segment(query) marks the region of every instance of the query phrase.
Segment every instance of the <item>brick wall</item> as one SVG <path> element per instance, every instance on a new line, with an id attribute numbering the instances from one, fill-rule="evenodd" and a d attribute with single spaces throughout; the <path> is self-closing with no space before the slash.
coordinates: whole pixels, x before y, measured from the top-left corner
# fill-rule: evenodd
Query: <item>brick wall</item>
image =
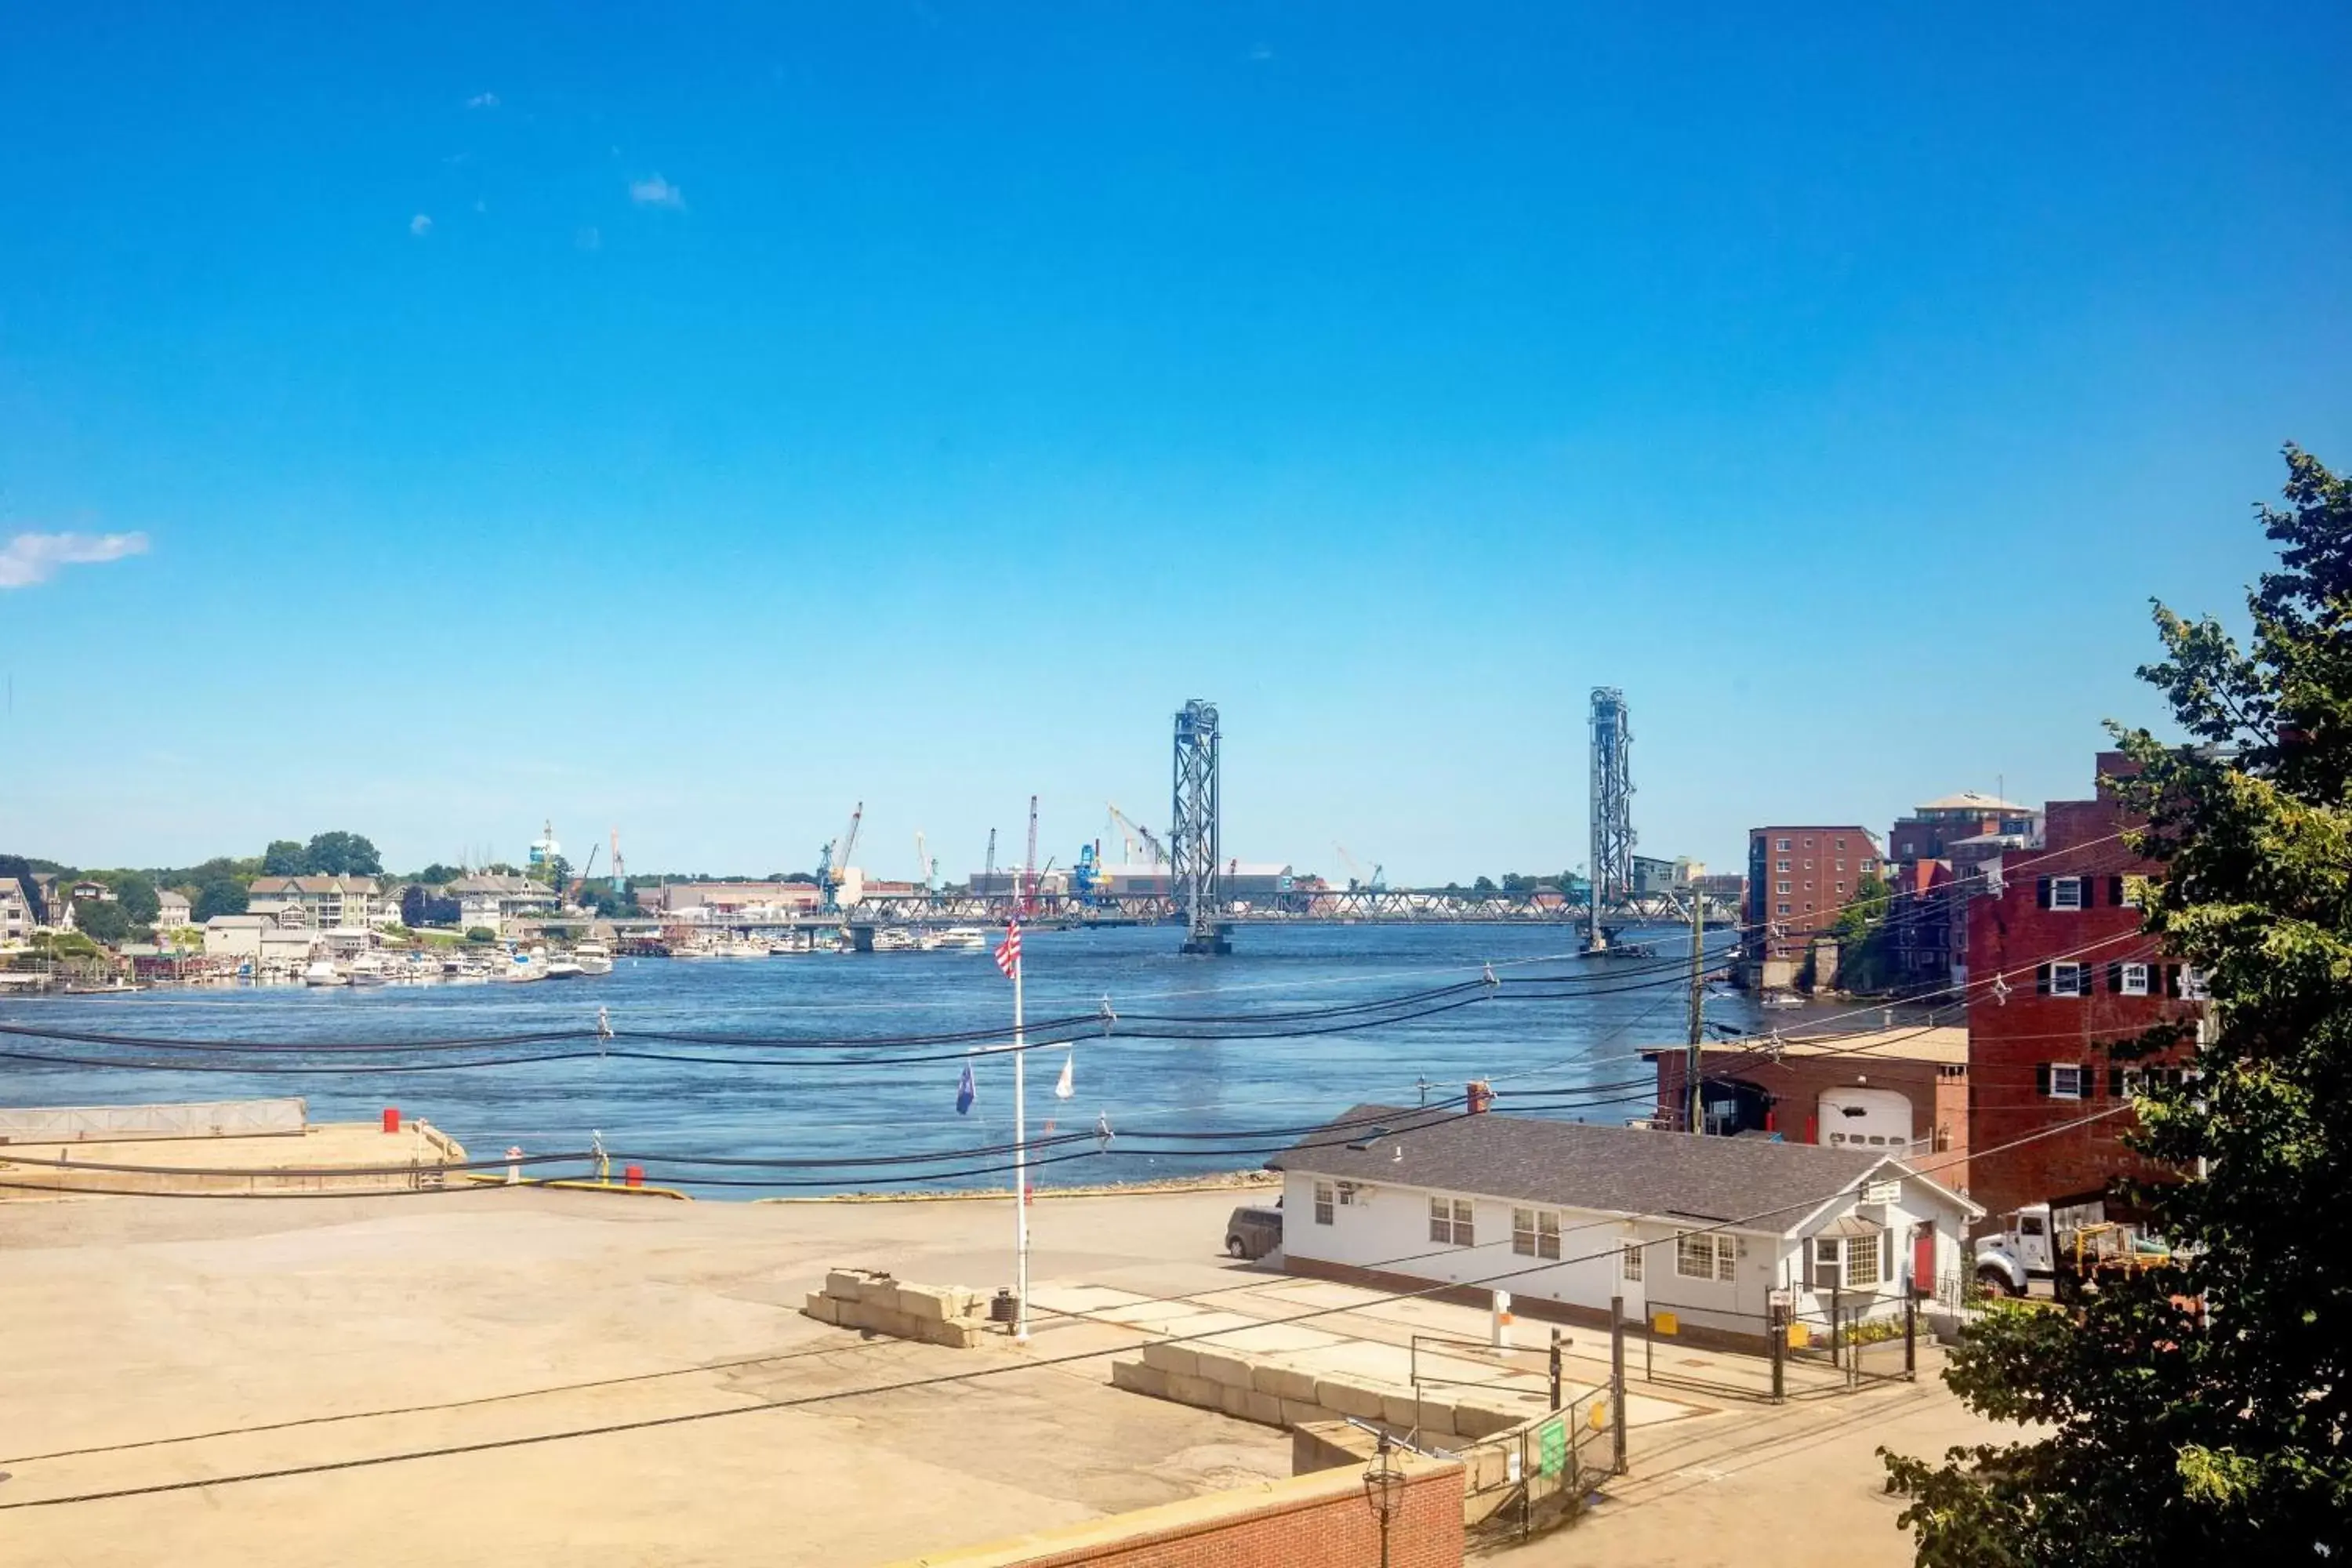
<path id="1" fill-rule="evenodd" d="M 1367 1498 L 1360 1468 L 1349 1467 L 1236 1489 L 1056 1529 L 967 1551 L 927 1553 L 919 1562 L 925 1568 L 1074 1568 L 1079 1564 L 1130 1568 L 1359 1568 L 1381 1561 L 1381 1525 Z M 1393 1568 L 1460 1568 L 1464 1559 L 1464 1472 L 1461 1465 L 1401 1453 L 1394 1458 L 1406 1480 L 1387 1528 L 1387 1559 Z"/>
<path id="2" fill-rule="evenodd" d="M 1974 897 L 1968 909 L 1970 1195 L 1994 1215 L 2030 1203 L 2095 1194 L 2117 1177 L 2158 1178 L 2166 1173 L 2134 1156 L 2120 1141 L 2134 1121 L 2128 1110 L 2071 1127 L 2065 1124 L 2119 1105 L 2109 1047 L 2168 1019 L 2194 1016 L 2196 1005 L 2163 993 L 2179 983 L 2179 967 L 2138 932 L 2140 912 L 2117 900 L 2116 879 L 2155 871 L 2113 836 L 2135 824 L 2116 800 L 2104 797 L 2048 804 L 2044 847 L 2004 856 L 2002 891 Z M 2123 994 L 2114 966 L 2127 963 L 2160 965 L 2149 995 Z M 2044 966 L 2063 962 L 2082 963 L 2081 994 L 2058 994 Z M 2053 879 L 2078 878 L 2083 908 L 2053 908 Z M 2050 1068 L 2082 1068 L 2080 1099 L 2059 1097 Z M 2152 1064 L 2177 1062 L 2189 1055 L 2185 1047 L 2149 1059 Z M 2115 773 L 2123 759 L 2102 756 L 2102 772 Z M 2035 1141 L 1997 1152 L 1990 1152 L 2030 1136 Z"/>

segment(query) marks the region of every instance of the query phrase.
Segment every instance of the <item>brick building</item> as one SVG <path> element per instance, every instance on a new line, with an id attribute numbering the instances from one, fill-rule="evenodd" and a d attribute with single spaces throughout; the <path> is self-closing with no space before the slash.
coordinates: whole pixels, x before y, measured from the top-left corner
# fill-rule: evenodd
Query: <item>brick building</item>
<path id="1" fill-rule="evenodd" d="M 1864 877 L 1881 875 L 1883 857 L 1876 835 L 1859 826 L 1784 826 L 1751 829 L 1747 887 L 1747 955 L 1741 977 L 1750 989 L 1780 990 L 1793 987 L 1808 955 L 1853 898 Z M 1834 973 L 1816 975 L 1815 985 L 1826 988 L 1834 984 Z"/>
<path id="2" fill-rule="evenodd" d="M 1958 1026 L 1905 1026 L 1774 1039 L 1770 1046 L 1720 1044 L 1701 1048 L 1702 1112 L 1707 1132 L 1726 1135 L 1761 1134 L 1828 1146 L 1883 1150 L 1909 1161 L 1922 1162 L 1938 1182 L 1958 1190 L 1965 1186 L 1969 1125 L 1968 1033 Z M 1657 1070 L 1658 1121 L 1679 1127 L 1684 1118 L 1685 1047 L 1669 1045 L 1643 1050 Z"/>
<path id="3" fill-rule="evenodd" d="M 2194 977 L 2160 955 L 2153 940 L 2140 934 L 2137 883 L 2157 868 L 2133 855 L 2117 836 L 2137 822 L 2103 783 L 2095 799 L 2049 802 L 2039 840 L 1983 864 L 1988 876 L 1968 904 L 1970 1192 L 1994 1215 L 2032 1202 L 2089 1199 L 2119 1177 L 2159 1178 L 2165 1173 L 2133 1155 L 2120 1141 L 2133 1120 L 2124 1105 L 2142 1072 L 2177 1070 L 2188 1046 L 2144 1062 L 2113 1062 L 2107 1048 L 2163 1021 L 2198 1014 Z M 2119 753 L 2101 753 L 2097 768 L 2103 778 L 2127 774 L 2133 765 Z"/>
<path id="4" fill-rule="evenodd" d="M 1968 889 L 1979 880 L 1972 875 L 1988 854 L 2025 843 L 2038 826 L 2038 812 L 1980 792 L 1964 791 L 1923 803 L 1891 826 L 1885 877 L 1894 893 L 1889 910 L 1889 952 L 1895 986 L 1910 994 L 1938 991 L 1959 983 L 1964 963 L 1964 916 Z"/>

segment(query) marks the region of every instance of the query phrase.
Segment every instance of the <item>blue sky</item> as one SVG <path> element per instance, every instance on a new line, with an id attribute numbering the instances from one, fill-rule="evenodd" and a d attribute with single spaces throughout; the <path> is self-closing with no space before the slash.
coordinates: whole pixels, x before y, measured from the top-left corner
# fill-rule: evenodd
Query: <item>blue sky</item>
<path id="1" fill-rule="evenodd" d="M 1632 704 L 1642 848 L 1734 864 L 1754 822 L 1887 819 L 1913 800 L 1971 785 L 2033 799 L 2084 792 L 2103 716 L 2155 717 L 2130 670 L 2149 651 L 2146 601 L 2229 611 L 2264 557 L 2248 505 L 2276 491 L 2283 439 L 2352 465 L 2350 14 L 2340 6 L 1843 8 L 1183 5 L 1035 8 L 932 1 L 853 6 L 403 6 L 359 21 L 269 6 L 226 22 L 172 7 L 52 7 L 18 17 L 0 72 L 0 538 L 47 534 L 1 558 L 0 847 L 93 864 L 174 862 L 341 826 L 372 834 L 397 864 L 522 847 L 546 816 L 576 849 L 615 825 L 637 868 L 800 868 L 863 799 L 874 874 L 906 874 L 919 826 L 954 875 L 1042 795 L 1046 853 L 1101 832 L 1107 797 L 1156 825 L 1166 817 L 1170 713 L 1195 695 L 1223 710 L 1229 853 L 1338 872 L 1333 840 L 1410 879 L 1582 862 L 1587 689 L 1618 684 Z"/>

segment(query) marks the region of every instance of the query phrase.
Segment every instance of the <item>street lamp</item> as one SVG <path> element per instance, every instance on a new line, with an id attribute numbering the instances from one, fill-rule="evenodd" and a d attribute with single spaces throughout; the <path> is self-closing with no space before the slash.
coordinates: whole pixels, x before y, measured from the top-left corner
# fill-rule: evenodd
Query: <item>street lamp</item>
<path id="1" fill-rule="evenodd" d="M 1391 1520 L 1401 1508 L 1407 1478 L 1402 1467 L 1396 1462 L 1392 1436 L 1384 1431 L 1379 1435 L 1377 1449 L 1364 1474 L 1363 1484 L 1367 1501 L 1378 1518 L 1381 1533 L 1381 1568 L 1388 1568 Z"/>

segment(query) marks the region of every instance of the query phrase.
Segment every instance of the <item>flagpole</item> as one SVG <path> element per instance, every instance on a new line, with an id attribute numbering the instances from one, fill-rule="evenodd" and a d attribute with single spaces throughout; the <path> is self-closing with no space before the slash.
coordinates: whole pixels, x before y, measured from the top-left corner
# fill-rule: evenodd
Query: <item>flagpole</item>
<path id="1" fill-rule="evenodd" d="M 1015 1341 L 1027 1341 L 1029 1233 L 1026 1209 L 1028 1201 L 1025 1169 L 1025 1046 L 1024 1029 L 1024 973 L 1026 966 L 1016 954 L 1013 976 L 1014 990 L 1013 1023 L 1014 1129 L 1014 1189 L 1016 1225 Z"/>

